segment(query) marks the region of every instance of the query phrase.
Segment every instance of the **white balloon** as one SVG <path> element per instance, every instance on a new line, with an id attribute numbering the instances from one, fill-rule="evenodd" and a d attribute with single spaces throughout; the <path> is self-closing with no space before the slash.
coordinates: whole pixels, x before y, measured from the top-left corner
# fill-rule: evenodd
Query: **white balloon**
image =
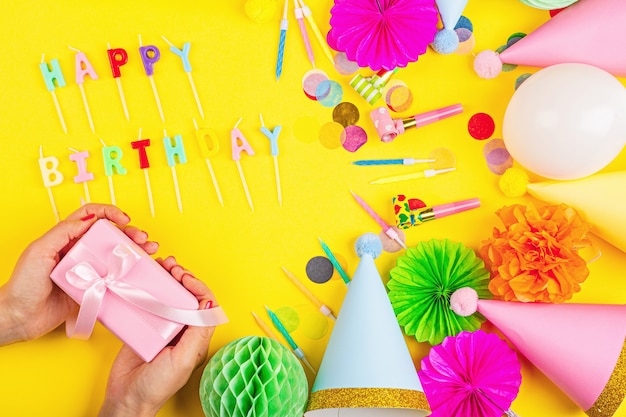
<path id="1" fill-rule="evenodd" d="M 596 67 L 584 64 L 567 63 L 554 65 L 540 70 L 522 83 L 512 97 L 507 107 L 503 122 L 503 140 L 511 156 L 526 169 L 545 178 L 561 180 L 579 179 L 598 172 L 616 158 L 626 143 L 626 90 L 619 80 L 609 73 Z"/>

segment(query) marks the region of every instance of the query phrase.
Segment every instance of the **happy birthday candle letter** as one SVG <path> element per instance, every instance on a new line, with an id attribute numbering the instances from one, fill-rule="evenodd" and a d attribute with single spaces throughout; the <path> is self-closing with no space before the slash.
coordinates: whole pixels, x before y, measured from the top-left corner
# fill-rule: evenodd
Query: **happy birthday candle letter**
<path id="1" fill-rule="evenodd" d="M 140 45 L 139 50 L 140 54 L 143 64 L 145 72 L 149 79 L 151 83 L 152 88 L 155 99 L 159 112 L 162 121 L 164 122 L 165 120 L 159 96 L 153 76 L 154 72 L 154 64 L 160 60 L 160 51 L 156 46 L 152 45 L 142 46 Z"/>
<path id="2" fill-rule="evenodd" d="M 86 95 L 83 85 L 85 80 L 85 75 L 89 75 L 94 80 L 98 79 L 98 76 L 93 67 L 83 52 L 70 47 L 70 48 L 76 51 L 75 61 L 76 77 L 76 82 L 80 89 L 81 94 L 84 106 L 92 133 L 95 133 L 95 130 L 93 121 Z"/>
<path id="3" fill-rule="evenodd" d="M 60 218 L 52 192 L 51 187 L 61 184 L 64 178 L 63 174 L 58 170 L 59 162 L 57 158 L 53 156 L 43 157 L 42 147 L 40 145 L 39 154 L 40 152 L 39 165 L 44 185 L 47 190 L 52 208 L 57 222 L 59 222 Z"/>
<path id="4" fill-rule="evenodd" d="M 241 151 L 246 151 L 250 157 L 254 155 L 254 151 L 238 127 L 238 126 L 242 119 L 240 118 L 235 125 L 231 132 L 232 158 L 236 163 L 244 191 L 251 210 L 254 211 L 254 207 L 240 161 L 241 157 Z"/>
<path id="5" fill-rule="evenodd" d="M 153 218 L 155 214 L 153 198 L 151 188 L 151 184 L 147 168 L 151 167 L 150 166 L 146 150 L 146 148 L 150 146 L 150 139 L 141 139 L 141 129 L 140 129 L 137 141 L 131 142 L 132 148 L 137 150 L 139 159 L 140 167 L 144 173 L 150 209 Z"/>
<path id="6" fill-rule="evenodd" d="M 211 163 L 210 158 L 218 154 L 219 150 L 219 141 L 217 137 L 217 133 L 211 129 L 203 128 L 199 129 L 194 118 L 195 133 L 200 149 L 201 156 L 205 159 L 218 199 L 221 205 L 224 206 L 220 188 Z"/>
<path id="7" fill-rule="evenodd" d="M 200 114 L 202 119 L 204 119 L 204 113 L 197 91 L 192 75 L 192 68 L 189 60 L 190 42 L 185 42 L 182 50 L 177 48 L 163 36 L 162 37 L 170 47 L 170 51 L 181 58 L 183 65 L 184 71 L 187 73 L 190 86 Z"/>
<path id="8" fill-rule="evenodd" d="M 271 154 L 273 157 L 278 200 L 280 205 L 282 206 L 282 197 L 280 177 L 279 169 L 278 164 L 278 156 L 279 152 L 278 147 L 278 137 L 282 128 L 280 125 L 275 127 L 273 131 L 271 131 L 265 127 L 264 122 L 262 115 L 260 115 L 260 119 L 262 125 L 260 131 L 270 140 L 271 150 Z"/>
<path id="9" fill-rule="evenodd" d="M 187 162 L 186 156 L 183 143 L 182 135 L 174 135 L 174 144 L 164 131 L 165 135 L 163 140 L 168 164 L 171 168 L 179 212 L 180 210 L 181 214 L 183 210 L 177 175 L 175 167 L 177 163 L 184 164 Z"/>
<path id="10" fill-rule="evenodd" d="M 46 87 L 51 94 L 56 110 L 64 132 L 67 133 L 67 129 L 63 115 L 56 95 L 55 90 L 58 87 L 65 87 L 66 83 L 61 70 L 58 60 L 55 58 L 50 61 L 50 66 L 44 62 L 44 58 L 42 54 L 42 61 L 39 66 L 41 72 L 43 76 Z"/>
<path id="11" fill-rule="evenodd" d="M 112 177 L 115 173 L 121 175 L 125 175 L 127 172 L 126 168 L 120 163 L 123 156 L 122 150 L 117 146 L 108 146 L 104 145 L 102 149 L 103 160 L 106 176 L 108 177 L 111 200 L 111 204 L 116 205 L 116 200 L 113 186 Z"/>
<path id="12" fill-rule="evenodd" d="M 91 202 L 89 190 L 87 185 L 89 180 L 90 181 L 94 180 L 94 174 L 88 171 L 87 170 L 87 165 L 86 160 L 89 156 L 89 152 L 85 150 L 86 151 L 76 151 L 68 156 L 70 160 L 76 163 L 77 167 L 78 173 L 74 178 L 74 182 L 78 184 L 82 183 L 84 185 L 86 201 L 87 203 Z"/>
<path id="13" fill-rule="evenodd" d="M 112 70 L 112 74 L 116 81 L 125 116 L 128 121 L 129 119 L 129 114 L 126 102 L 124 93 L 121 82 L 121 74 L 120 67 L 128 62 L 128 55 L 126 49 L 119 48 L 111 49 L 109 44 L 107 52 L 111 69 Z"/>

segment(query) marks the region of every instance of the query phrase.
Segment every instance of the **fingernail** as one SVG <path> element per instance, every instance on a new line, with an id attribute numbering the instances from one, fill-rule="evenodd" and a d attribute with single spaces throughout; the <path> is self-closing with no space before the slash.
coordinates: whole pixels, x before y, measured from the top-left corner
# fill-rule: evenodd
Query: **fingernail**
<path id="1" fill-rule="evenodd" d="M 87 221 L 92 219 L 96 216 L 95 215 L 94 213 L 90 214 L 89 214 L 81 218 L 80 219 L 80 220 L 85 221 Z"/>
<path id="2" fill-rule="evenodd" d="M 204 309 L 211 309 L 213 306 L 213 300 L 209 300 L 205 306 Z"/>

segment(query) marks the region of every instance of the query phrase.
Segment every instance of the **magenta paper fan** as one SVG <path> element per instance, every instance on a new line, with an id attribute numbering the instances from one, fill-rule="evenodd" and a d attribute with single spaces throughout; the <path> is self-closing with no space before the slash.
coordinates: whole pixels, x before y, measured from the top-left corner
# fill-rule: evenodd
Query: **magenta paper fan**
<path id="1" fill-rule="evenodd" d="M 356 63 L 361 67 L 368 67 L 375 71 L 382 69 L 392 70 L 398 67 L 405 67 L 410 62 L 417 61 L 418 57 L 426 52 L 428 46 L 434 39 L 437 29 L 438 15 L 434 0 L 335 0 L 331 9 L 330 30 L 327 36 L 328 45 L 338 51 L 345 53 L 348 59 Z"/>
<path id="2" fill-rule="evenodd" d="M 521 382 L 521 367 L 516 352 L 509 347 L 507 343 L 495 334 L 488 334 L 481 330 L 471 332 L 464 331 L 454 336 L 446 337 L 441 344 L 432 347 L 428 355 L 421 361 L 421 369 L 418 374 L 432 411 L 431 417 L 500 417 L 504 414 L 516 415 L 508 409 L 518 393 Z"/>

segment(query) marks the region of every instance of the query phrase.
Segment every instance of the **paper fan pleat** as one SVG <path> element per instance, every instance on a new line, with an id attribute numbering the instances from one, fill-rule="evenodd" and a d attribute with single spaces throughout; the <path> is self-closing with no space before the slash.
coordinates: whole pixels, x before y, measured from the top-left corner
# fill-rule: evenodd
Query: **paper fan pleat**
<path id="1" fill-rule="evenodd" d="M 433 239 L 408 249 L 405 254 L 397 258 L 397 264 L 390 272 L 390 278 L 387 284 L 390 300 L 399 323 L 407 335 L 413 336 L 420 342 L 426 341 L 434 345 L 440 343 L 444 337 L 455 335 L 463 330 L 477 330 L 485 319 L 478 313 L 463 318 L 450 310 L 450 296 L 457 288 L 470 287 L 476 290 L 480 298 L 492 298 L 488 289 L 489 273 L 485 268 L 483 262 L 472 250 L 457 242 Z"/>
<path id="2" fill-rule="evenodd" d="M 459 417 L 500 417 L 508 409 L 518 393 L 521 382 L 521 367 L 516 353 L 505 342 L 496 335 L 477 330 L 473 332 L 461 332 L 456 336 L 446 337 L 441 344 L 433 347 L 421 363 L 421 369 L 418 373 L 429 402 L 433 411 L 432 417 L 454 416 Z"/>

